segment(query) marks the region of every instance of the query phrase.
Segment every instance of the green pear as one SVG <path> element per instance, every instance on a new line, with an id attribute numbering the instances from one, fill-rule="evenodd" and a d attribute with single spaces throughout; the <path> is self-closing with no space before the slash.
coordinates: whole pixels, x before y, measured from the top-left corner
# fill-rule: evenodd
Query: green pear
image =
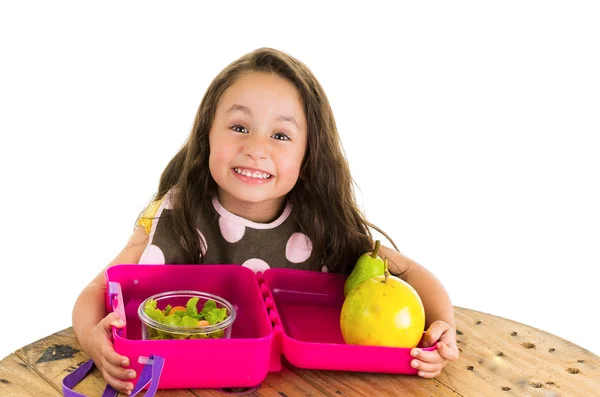
<path id="1" fill-rule="evenodd" d="M 344 296 L 348 296 L 349 292 L 363 282 L 371 278 L 384 275 L 385 267 L 384 261 L 377 255 L 380 247 L 380 241 L 377 239 L 373 252 L 368 252 L 362 255 L 358 260 L 352 272 L 345 283 L 344 292 Z"/>

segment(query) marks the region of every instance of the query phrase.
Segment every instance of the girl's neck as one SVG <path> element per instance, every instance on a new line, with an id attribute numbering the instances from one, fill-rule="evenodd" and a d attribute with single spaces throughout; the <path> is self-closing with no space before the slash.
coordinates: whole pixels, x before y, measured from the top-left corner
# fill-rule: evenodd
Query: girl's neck
<path id="1" fill-rule="evenodd" d="M 283 210 L 286 202 L 285 197 L 274 199 L 259 203 L 245 202 L 237 199 L 226 192 L 219 189 L 218 198 L 221 205 L 228 211 L 235 215 L 257 223 L 270 223 L 279 217 Z"/>

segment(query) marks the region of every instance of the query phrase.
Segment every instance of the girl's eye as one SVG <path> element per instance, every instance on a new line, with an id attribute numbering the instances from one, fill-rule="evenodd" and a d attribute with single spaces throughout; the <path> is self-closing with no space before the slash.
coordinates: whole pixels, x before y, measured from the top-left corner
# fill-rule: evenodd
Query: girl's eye
<path id="1" fill-rule="evenodd" d="M 231 127 L 234 131 L 241 133 L 248 133 L 247 129 L 241 125 L 235 125 Z"/>
<path id="2" fill-rule="evenodd" d="M 277 133 L 272 136 L 277 140 L 290 140 L 290 139 L 286 134 L 282 133 Z"/>

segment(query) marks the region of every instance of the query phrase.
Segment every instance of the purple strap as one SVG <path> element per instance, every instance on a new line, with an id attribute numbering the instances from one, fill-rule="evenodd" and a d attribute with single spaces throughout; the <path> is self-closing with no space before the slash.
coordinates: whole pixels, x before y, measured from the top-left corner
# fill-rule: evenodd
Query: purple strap
<path id="1" fill-rule="evenodd" d="M 150 383 L 145 395 L 145 397 L 153 397 L 158 389 L 159 380 L 161 375 L 164 364 L 164 358 L 154 355 L 149 357 L 151 363 L 145 365 L 140 375 L 137 383 L 132 391 L 131 396 L 132 397 L 139 393 L 145 387 Z M 86 397 L 88 396 L 72 390 L 90 371 L 94 364 L 91 359 L 64 378 L 62 388 L 64 396 L 69 397 Z M 116 397 L 118 393 L 114 388 L 107 384 L 102 397 Z"/>

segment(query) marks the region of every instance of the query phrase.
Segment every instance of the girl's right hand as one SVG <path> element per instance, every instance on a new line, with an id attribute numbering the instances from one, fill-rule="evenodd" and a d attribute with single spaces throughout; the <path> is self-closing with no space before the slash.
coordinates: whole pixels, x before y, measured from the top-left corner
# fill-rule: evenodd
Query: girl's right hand
<path id="1" fill-rule="evenodd" d="M 136 375 L 134 370 L 122 368 L 129 365 L 129 359 L 125 356 L 120 355 L 114 350 L 112 340 L 112 326 L 119 328 L 125 327 L 125 322 L 120 319 L 116 312 L 111 312 L 94 327 L 90 332 L 91 358 L 102 374 L 107 384 L 111 385 L 117 391 L 130 395 L 134 387 L 133 383 L 127 380 L 134 379 Z"/>

